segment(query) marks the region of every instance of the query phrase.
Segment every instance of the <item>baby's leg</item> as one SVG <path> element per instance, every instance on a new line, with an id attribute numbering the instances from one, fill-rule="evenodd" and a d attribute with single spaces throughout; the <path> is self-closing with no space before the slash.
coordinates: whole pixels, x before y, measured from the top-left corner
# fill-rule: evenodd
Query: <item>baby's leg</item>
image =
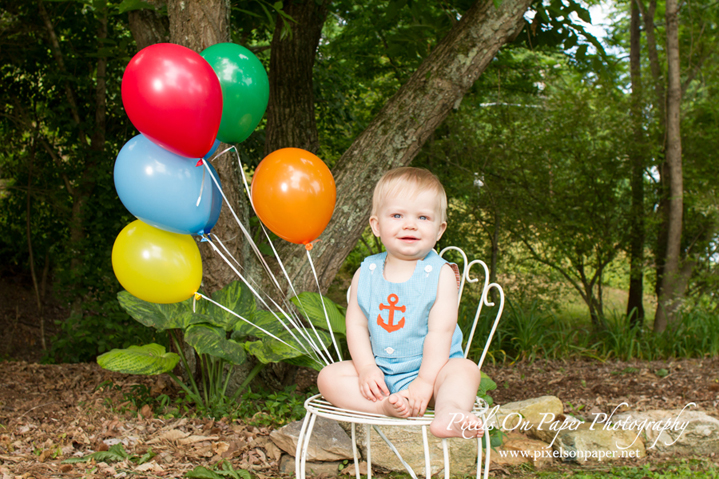
<path id="1" fill-rule="evenodd" d="M 432 434 L 438 437 L 463 437 L 468 438 L 481 437 L 484 433 L 481 421 L 471 413 L 475 400 L 481 377 L 477 365 L 469 360 L 461 358 L 451 358 L 438 374 L 435 384 L 435 418 L 429 427 Z"/>
<path id="2" fill-rule="evenodd" d="M 330 402 L 337 407 L 359 411 L 398 417 L 407 417 L 410 413 L 407 400 L 398 394 L 393 394 L 378 401 L 372 401 L 365 398 L 360 391 L 358 374 L 352 360 L 332 364 L 322 369 L 317 380 L 320 393 Z"/>

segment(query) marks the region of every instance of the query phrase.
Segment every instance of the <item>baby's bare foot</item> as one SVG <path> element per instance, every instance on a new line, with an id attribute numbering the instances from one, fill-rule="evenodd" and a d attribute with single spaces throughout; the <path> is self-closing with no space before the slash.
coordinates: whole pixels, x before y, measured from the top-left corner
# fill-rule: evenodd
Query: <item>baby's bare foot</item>
<path id="1" fill-rule="evenodd" d="M 482 437 L 484 434 L 484 428 L 481 420 L 474 415 L 460 410 L 448 409 L 449 410 L 436 411 L 435 418 L 430 426 L 430 432 L 437 437 L 443 438 L 458 437 L 462 437 L 468 439 Z"/>
<path id="2" fill-rule="evenodd" d="M 383 405 L 384 412 L 387 416 L 396 417 L 408 417 L 410 413 L 409 405 L 406 399 L 398 394 L 390 394 L 390 396 L 384 400 Z"/>

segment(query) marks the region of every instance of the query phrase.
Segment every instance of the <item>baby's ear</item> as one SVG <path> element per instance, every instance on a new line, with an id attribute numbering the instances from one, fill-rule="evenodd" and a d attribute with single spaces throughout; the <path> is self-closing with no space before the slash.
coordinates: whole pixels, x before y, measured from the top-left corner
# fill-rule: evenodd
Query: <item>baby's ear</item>
<path id="1" fill-rule="evenodd" d="M 380 237 L 379 221 L 377 217 L 378 216 L 371 216 L 369 220 L 370 225 L 373 233 L 376 237 Z"/>
<path id="2" fill-rule="evenodd" d="M 439 230 L 436 241 L 439 241 L 443 234 L 446 230 L 447 227 L 447 223 L 446 222 L 442 222 L 439 228 Z"/>

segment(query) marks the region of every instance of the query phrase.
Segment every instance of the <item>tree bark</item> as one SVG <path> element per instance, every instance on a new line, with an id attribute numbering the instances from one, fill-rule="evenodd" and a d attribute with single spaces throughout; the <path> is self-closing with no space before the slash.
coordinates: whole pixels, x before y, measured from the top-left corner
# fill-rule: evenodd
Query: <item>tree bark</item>
<path id="1" fill-rule="evenodd" d="M 146 0 L 146 2 L 154 6 L 156 10 L 148 9 L 141 9 L 128 12 L 129 28 L 137 46 L 138 51 L 153 44 L 169 42 L 169 18 L 165 15 L 161 15 L 157 10 L 167 3 L 163 0 Z"/>
<path id="2" fill-rule="evenodd" d="M 645 240 L 644 207 L 644 156 L 645 152 L 642 107 L 642 94 L 640 44 L 640 27 L 639 8 L 636 2 L 631 2 L 630 40 L 630 73 L 632 90 L 631 95 L 631 112 L 634 143 L 630 151 L 631 173 L 631 188 L 632 198 L 630 228 L 630 281 L 627 305 L 627 314 L 630 326 L 635 327 L 643 325 L 645 314 L 643 304 L 644 246 Z"/>
<path id="3" fill-rule="evenodd" d="M 654 328 L 655 332 L 665 331 L 667 324 L 676 320 L 676 314 L 682 298 L 681 293 L 680 265 L 683 209 L 683 182 L 680 125 L 681 98 L 680 63 L 678 32 L 678 7 L 677 0 L 667 0 L 666 5 L 667 63 L 667 80 L 666 155 L 665 160 L 669 174 L 669 189 L 666 255 L 660 293 L 657 305 Z"/>
<path id="4" fill-rule="evenodd" d="M 190 48 L 199 53 L 212 45 L 230 41 L 230 0 L 169 0 L 167 4 L 169 20 L 170 42 Z M 220 178 L 224 192 L 229 204 L 247 229 L 248 225 L 249 210 L 241 189 L 241 180 L 239 168 L 233 152 L 228 152 L 217 160 L 214 165 Z M 219 219 L 212 231 L 221 240 L 232 256 L 244 266 L 249 259 L 249 249 L 227 204 L 223 204 Z M 203 264 L 203 290 L 210 294 L 238 278 L 231 268 L 209 245 L 201 243 L 200 248 Z M 229 145 L 221 144 L 217 151 L 223 151 Z"/>
<path id="5" fill-rule="evenodd" d="M 317 49 L 328 10 L 329 1 L 295 0 L 284 4 L 283 11 L 292 18 L 291 33 L 283 38 L 283 22 L 278 18 L 272 40 L 269 77 L 270 93 L 268 107 L 266 114 L 267 119 L 265 149 L 265 155 L 282 148 L 289 147 L 301 148 L 316 154 L 319 148 L 319 139 L 315 120 L 313 86 L 313 68 Z"/>
<path id="6" fill-rule="evenodd" d="M 531 2 L 527 0 L 504 0 L 497 9 L 491 1 L 480 1 L 475 3 L 430 54 L 411 77 L 388 102 L 339 160 L 333 172 L 337 187 L 337 202 L 333 218 L 312 251 L 322 290 L 326 290 L 344 260 L 365 228 L 371 211 L 371 191 L 376 182 L 387 169 L 409 164 L 429 136 L 452 110 L 458 108 L 463 96 L 477 79 L 503 44 L 517 35 L 525 23 L 523 16 Z M 288 244 L 281 244 L 279 250 L 298 291 L 316 289 L 314 279 L 305 256 L 304 248 Z"/>
<path id="7" fill-rule="evenodd" d="M 640 11 L 644 23 L 648 55 L 654 91 L 654 101 L 653 107 L 656 124 L 655 137 L 660 149 L 658 154 L 659 162 L 658 168 L 660 175 L 658 190 L 659 201 L 658 208 L 659 222 L 655 252 L 655 269 L 656 273 L 655 286 L 655 294 L 659 297 L 661 293 L 662 281 L 666 254 L 669 208 L 668 196 L 669 172 L 664 158 L 665 150 L 666 96 L 664 79 L 662 75 L 659 59 L 655 32 L 654 19 L 656 8 L 656 0 L 650 0 L 648 6 L 644 6 L 644 0 L 636 0 L 636 4 Z"/>
<path id="8" fill-rule="evenodd" d="M 84 151 L 85 157 L 84 166 L 78 183 L 72 187 L 66 182 L 73 201 L 69 232 L 72 257 L 70 264 L 71 270 L 79 275 L 83 257 L 82 243 L 85 238 L 84 216 L 86 203 L 91 196 L 96 185 L 96 175 L 94 170 L 98 162 L 103 159 L 106 140 L 106 97 L 107 93 L 106 82 L 107 56 L 101 55 L 108 32 L 107 28 L 108 14 L 106 1 L 98 12 L 97 47 L 96 81 L 95 90 L 95 123 L 90 135 L 89 151 Z M 38 5 L 39 14 L 46 28 L 50 45 L 49 46 L 57 65 L 61 72 L 65 73 L 68 79 L 65 83 L 65 90 L 73 120 L 77 129 L 81 153 L 88 142 L 88 136 L 82 125 L 81 117 L 83 116 L 76 100 L 77 95 L 70 80 L 73 76 L 67 70 L 57 34 L 52 21 L 42 1 Z M 72 313 L 81 314 L 81 297 L 77 297 L 72 304 Z"/>

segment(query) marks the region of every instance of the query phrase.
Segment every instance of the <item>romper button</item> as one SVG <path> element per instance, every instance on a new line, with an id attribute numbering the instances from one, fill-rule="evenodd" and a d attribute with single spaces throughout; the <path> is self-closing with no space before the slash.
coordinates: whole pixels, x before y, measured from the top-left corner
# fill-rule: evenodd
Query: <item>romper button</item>
<path id="1" fill-rule="evenodd" d="M 395 350 L 393 348 L 389 347 L 388 346 L 385 350 L 386 353 L 388 354 L 392 354 Z"/>
<path id="2" fill-rule="evenodd" d="M 370 272 L 371 271 L 372 271 L 376 269 L 376 264 L 373 263 L 369 265 Z"/>
<path id="3" fill-rule="evenodd" d="M 431 265 L 428 265 L 424 268 L 425 272 L 430 273 L 432 270 L 433 269 Z"/>

